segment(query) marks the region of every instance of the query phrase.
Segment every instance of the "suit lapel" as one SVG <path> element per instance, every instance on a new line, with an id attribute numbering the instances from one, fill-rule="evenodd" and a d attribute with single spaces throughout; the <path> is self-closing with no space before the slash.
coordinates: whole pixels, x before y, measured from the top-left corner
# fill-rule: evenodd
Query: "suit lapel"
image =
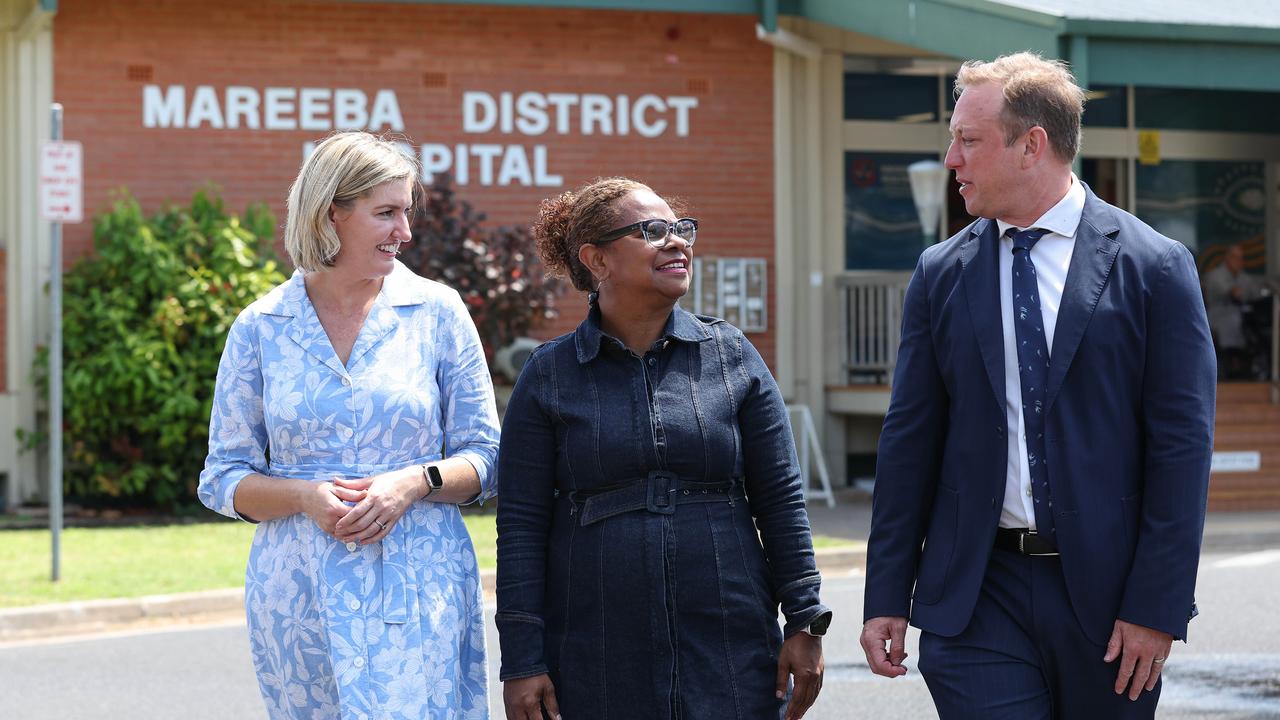
<path id="1" fill-rule="evenodd" d="M 1086 199 L 1064 288 L 1055 328 L 1045 400 L 1046 412 L 1051 409 L 1103 291 L 1118 253 L 1120 242 L 1116 237 L 1119 227 L 1115 222 L 1106 203 L 1100 200 L 1086 186 Z"/>
<path id="2" fill-rule="evenodd" d="M 960 260 L 963 271 L 963 283 L 971 318 L 989 380 L 999 407 L 1003 409 L 1006 404 L 1003 334 L 999 294 L 1000 288 L 997 225 L 993 220 L 979 220 L 972 227 L 970 237 L 960 249 Z"/>

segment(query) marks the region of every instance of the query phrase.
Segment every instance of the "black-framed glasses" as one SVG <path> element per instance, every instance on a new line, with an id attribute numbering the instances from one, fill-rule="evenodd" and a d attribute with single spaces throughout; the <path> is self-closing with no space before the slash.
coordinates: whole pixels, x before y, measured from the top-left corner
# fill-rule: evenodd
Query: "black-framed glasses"
<path id="1" fill-rule="evenodd" d="M 608 243 L 631 234 L 638 230 L 642 232 L 646 243 L 655 248 L 660 249 L 667 245 L 669 238 L 673 235 L 685 241 L 686 245 L 692 246 L 696 239 L 698 220 L 693 218 L 680 218 L 673 222 L 669 222 L 663 219 L 653 219 L 643 220 L 611 231 L 592 243 L 597 245 Z"/>

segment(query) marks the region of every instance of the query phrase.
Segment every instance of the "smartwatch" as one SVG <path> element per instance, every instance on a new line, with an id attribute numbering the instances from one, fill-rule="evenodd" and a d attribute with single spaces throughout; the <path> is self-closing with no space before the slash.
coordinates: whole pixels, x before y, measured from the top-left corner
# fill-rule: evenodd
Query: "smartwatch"
<path id="1" fill-rule="evenodd" d="M 424 499 L 429 497 L 435 492 L 441 489 L 443 485 L 443 479 L 437 466 L 433 465 L 422 465 L 423 473 L 428 489 Z"/>
<path id="2" fill-rule="evenodd" d="M 823 637 L 827 632 L 833 617 L 833 613 L 829 611 L 820 615 L 812 621 L 808 627 L 803 628 L 803 632 L 815 637 Z"/>

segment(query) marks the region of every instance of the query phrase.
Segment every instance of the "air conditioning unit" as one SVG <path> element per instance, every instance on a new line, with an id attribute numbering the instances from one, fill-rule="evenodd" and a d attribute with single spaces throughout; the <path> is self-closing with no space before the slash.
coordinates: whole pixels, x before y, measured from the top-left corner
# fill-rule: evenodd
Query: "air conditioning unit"
<path id="1" fill-rule="evenodd" d="M 496 351 L 494 359 L 495 368 L 513 382 L 518 376 L 523 366 L 535 349 L 541 345 L 542 341 L 527 337 L 518 337 L 508 345 Z"/>

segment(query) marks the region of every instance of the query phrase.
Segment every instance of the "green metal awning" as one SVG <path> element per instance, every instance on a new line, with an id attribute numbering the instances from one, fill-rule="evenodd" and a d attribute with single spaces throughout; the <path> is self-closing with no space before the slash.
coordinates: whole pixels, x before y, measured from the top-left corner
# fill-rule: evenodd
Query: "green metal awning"
<path id="1" fill-rule="evenodd" d="M 782 6 L 807 19 L 953 57 L 986 59 L 1023 49 L 1071 61 L 1078 79 L 1088 84 L 1130 84 L 1163 87 L 1280 91 L 1280 4 L 1270 0 L 1130 0 L 946 0 L 796 0 Z"/>
<path id="2" fill-rule="evenodd" d="M 1280 91 L 1280 3 L 1273 0 L 939 0 L 397 0 L 416 3 L 448 2 L 454 4 L 755 15 L 767 30 L 776 29 L 778 16 L 793 16 L 959 59 L 990 59 L 1005 53 L 1028 50 L 1070 61 L 1078 78 L 1085 84 L 1130 84 L 1161 87 Z"/>

